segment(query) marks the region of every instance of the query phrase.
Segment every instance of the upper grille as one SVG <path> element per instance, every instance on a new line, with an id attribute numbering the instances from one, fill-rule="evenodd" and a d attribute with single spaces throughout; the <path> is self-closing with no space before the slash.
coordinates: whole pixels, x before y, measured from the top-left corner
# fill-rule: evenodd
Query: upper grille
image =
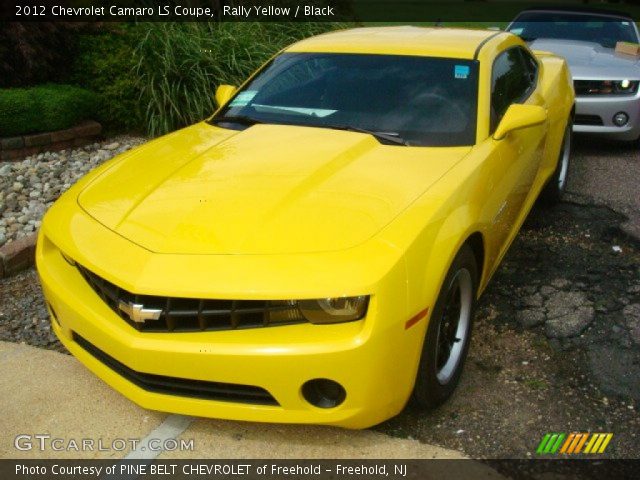
<path id="1" fill-rule="evenodd" d="M 629 89 L 622 91 L 615 90 L 611 81 L 599 80 L 573 80 L 574 88 L 576 96 L 605 95 L 633 95 L 637 92 L 638 82 L 631 82 L 631 85 Z"/>
<path id="2" fill-rule="evenodd" d="M 109 282 L 101 277 L 81 266 L 77 265 L 81 274 L 93 289 L 111 309 L 133 327 L 141 331 L 156 332 L 182 332 L 226 330 L 274 326 L 306 322 L 295 303 L 290 301 L 232 300 L 199 299 L 142 295 L 129 292 Z M 135 321 L 118 306 L 122 304 L 141 305 L 146 309 L 162 310 L 157 320 Z"/>
<path id="3" fill-rule="evenodd" d="M 574 80 L 574 86 L 575 94 L 579 96 L 596 94 L 600 92 L 601 86 L 602 81 L 578 80 Z"/>

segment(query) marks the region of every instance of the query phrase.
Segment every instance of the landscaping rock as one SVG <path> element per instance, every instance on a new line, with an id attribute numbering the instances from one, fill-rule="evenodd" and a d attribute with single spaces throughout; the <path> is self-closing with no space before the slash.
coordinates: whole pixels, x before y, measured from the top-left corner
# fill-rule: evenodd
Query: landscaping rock
<path id="1" fill-rule="evenodd" d="M 140 137 L 121 136 L 75 149 L 52 152 L 44 152 L 32 155 L 21 161 L 10 163 L 0 162 L 0 247 L 33 233 L 38 227 L 44 213 L 59 196 L 89 171 L 114 156 L 142 143 L 147 140 Z"/>

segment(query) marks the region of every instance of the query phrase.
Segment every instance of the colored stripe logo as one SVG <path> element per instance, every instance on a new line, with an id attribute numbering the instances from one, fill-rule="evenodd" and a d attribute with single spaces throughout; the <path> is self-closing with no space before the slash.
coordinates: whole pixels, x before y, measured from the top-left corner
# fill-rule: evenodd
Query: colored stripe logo
<path id="1" fill-rule="evenodd" d="M 547 454 L 600 454 L 604 453 L 613 436 L 613 433 L 571 433 L 568 435 L 564 433 L 546 433 L 537 448 L 536 453 L 540 455 Z"/>

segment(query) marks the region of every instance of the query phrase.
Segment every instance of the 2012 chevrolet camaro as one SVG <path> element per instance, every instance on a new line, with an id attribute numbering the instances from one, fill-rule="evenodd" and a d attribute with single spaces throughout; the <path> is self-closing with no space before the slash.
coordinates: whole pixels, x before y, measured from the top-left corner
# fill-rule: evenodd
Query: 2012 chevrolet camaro
<path id="1" fill-rule="evenodd" d="M 112 387 L 146 408 L 202 416 L 258 421 L 330 424 L 361 429 L 399 413 L 410 398 L 424 407 L 438 406 L 452 394 L 461 374 L 470 339 L 474 305 L 539 195 L 547 202 L 558 201 L 566 184 L 574 94 L 565 61 L 549 53 L 532 53 L 521 39 L 506 32 L 410 27 L 351 29 L 303 40 L 278 54 L 238 89 L 222 85 L 215 94 L 222 107 L 210 119 L 149 142 L 100 166 L 67 191 L 46 214 L 39 236 L 36 262 L 56 334 L 73 355 Z"/>

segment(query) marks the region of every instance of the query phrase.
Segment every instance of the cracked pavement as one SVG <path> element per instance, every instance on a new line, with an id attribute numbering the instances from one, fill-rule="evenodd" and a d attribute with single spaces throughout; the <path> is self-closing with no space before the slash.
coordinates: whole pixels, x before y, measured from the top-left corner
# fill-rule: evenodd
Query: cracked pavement
<path id="1" fill-rule="evenodd" d="M 471 456 L 491 458 L 532 458 L 539 439 L 547 432 L 614 432 L 614 439 L 606 451 L 609 458 L 640 458 L 640 417 L 636 409 L 640 398 L 640 234 L 640 197 L 638 189 L 640 174 L 640 155 L 637 146 L 604 142 L 576 136 L 568 187 L 567 201 L 551 209 L 534 208 L 479 303 L 470 352 L 460 386 L 450 401 L 435 411 L 425 412 L 410 408 L 397 417 L 377 427 L 386 433 L 460 449 Z"/>
<path id="2" fill-rule="evenodd" d="M 574 135 L 574 151 L 568 185 L 568 199 L 583 203 L 605 205 L 628 217 L 621 225 L 624 232 L 640 240 L 640 192 L 638 187 L 640 180 L 640 140 L 635 143 L 615 142 L 590 137 L 586 135 Z"/>

